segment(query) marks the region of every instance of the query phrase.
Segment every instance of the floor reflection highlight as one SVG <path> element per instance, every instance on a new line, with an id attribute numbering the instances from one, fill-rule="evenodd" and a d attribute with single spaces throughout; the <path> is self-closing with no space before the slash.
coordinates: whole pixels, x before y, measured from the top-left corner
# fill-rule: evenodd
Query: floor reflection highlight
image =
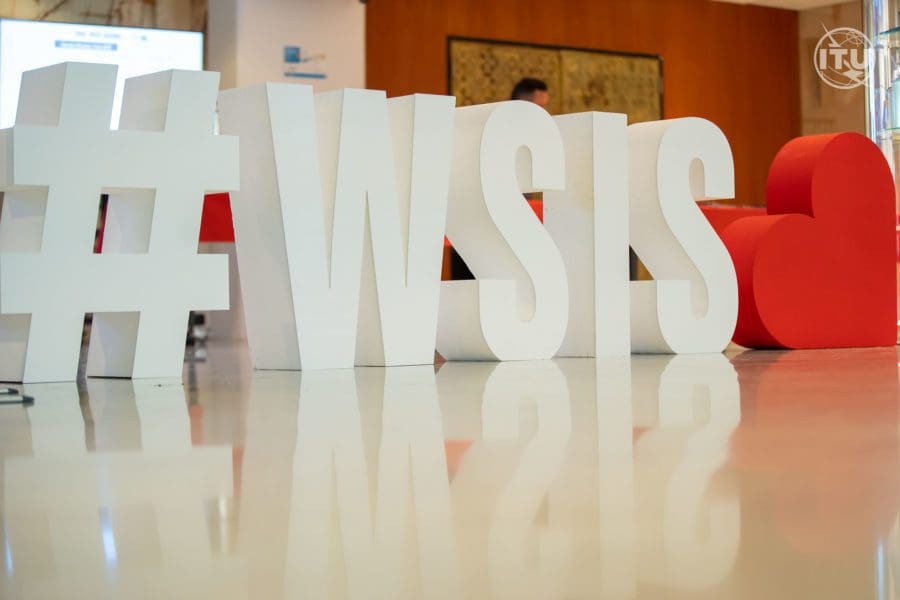
<path id="1" fill-rule="evenodd" d="M 209 361 L 188 366 L 187 384 L 88 379 L 85 383 L 24 386 L 34 406 L 0 408 L 0 518 L 4 566 L 0 573 L 0 598 L 327 598 L 890 598 L 900 571 L 900 441 L 898 437 L 898 358 L 896 349 L 741 354 L 508 363 L 449 363 L 433 366 L 312 372 L 250 372 L 244 355 L 211 345 Z"/>

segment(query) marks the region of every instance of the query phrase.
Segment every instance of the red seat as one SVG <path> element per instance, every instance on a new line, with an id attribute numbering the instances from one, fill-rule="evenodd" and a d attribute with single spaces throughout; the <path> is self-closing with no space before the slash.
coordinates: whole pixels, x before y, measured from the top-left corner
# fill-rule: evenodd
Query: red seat
<path id="1" fill-rule="evenodd" d="M 225 193 L 206 194 L 204 202 L 199 242 L 234 242 L 234 233 L 229 194 Z"/>

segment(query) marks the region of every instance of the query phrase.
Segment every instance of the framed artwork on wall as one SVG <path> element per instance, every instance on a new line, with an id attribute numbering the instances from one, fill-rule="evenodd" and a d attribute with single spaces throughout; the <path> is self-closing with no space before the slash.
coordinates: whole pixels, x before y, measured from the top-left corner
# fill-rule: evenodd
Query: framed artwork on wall
<path id="1" fill-rule="evenodd" d="M 448 40 L 448 92 L 457 97 L 457 107 L 507 100 L 514 85 L 523 77 L 532 77 L 546 81 L 550 92 L 549 113 L 554 114 L 567 114 L 594 110 L 627 114 L 630 123 L 663 119 L 663 81 L 662 58 L 657 55 L 627 53 L 450 36 Z"/>

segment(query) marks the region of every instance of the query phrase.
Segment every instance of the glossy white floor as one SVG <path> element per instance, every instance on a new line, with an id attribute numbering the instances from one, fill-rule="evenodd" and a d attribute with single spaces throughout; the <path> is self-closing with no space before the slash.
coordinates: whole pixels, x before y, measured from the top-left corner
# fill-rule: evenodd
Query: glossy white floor
<path id="1" fill-rule="evenodd" d="M 492 364 L 447 363 L 442 366 L 309 373 L 251 372 L 242 351 L 213 345 L 208 361 L 187 366 L 184 385 L 95 379 L 79 385 L 26 386 L 36 401 L 32 407 L 0 407 L 0 597 L 5 598 L 554 598 L 895 598 L 900 570 L 900 438 L 898 434 L 898 359 L 896 349 L 745 354 Z"/>

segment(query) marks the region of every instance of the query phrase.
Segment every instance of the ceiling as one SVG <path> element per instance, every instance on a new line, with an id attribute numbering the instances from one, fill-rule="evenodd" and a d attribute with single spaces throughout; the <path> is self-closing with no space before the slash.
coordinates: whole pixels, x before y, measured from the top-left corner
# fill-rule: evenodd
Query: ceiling
<path id="1" fill-rule="evenodd" d="M 748 4 L 796 10 L 803 10 L 838 4 L 846 2 L 848 0 L 718 0 L 720 1 L 741 4 Z"/>

